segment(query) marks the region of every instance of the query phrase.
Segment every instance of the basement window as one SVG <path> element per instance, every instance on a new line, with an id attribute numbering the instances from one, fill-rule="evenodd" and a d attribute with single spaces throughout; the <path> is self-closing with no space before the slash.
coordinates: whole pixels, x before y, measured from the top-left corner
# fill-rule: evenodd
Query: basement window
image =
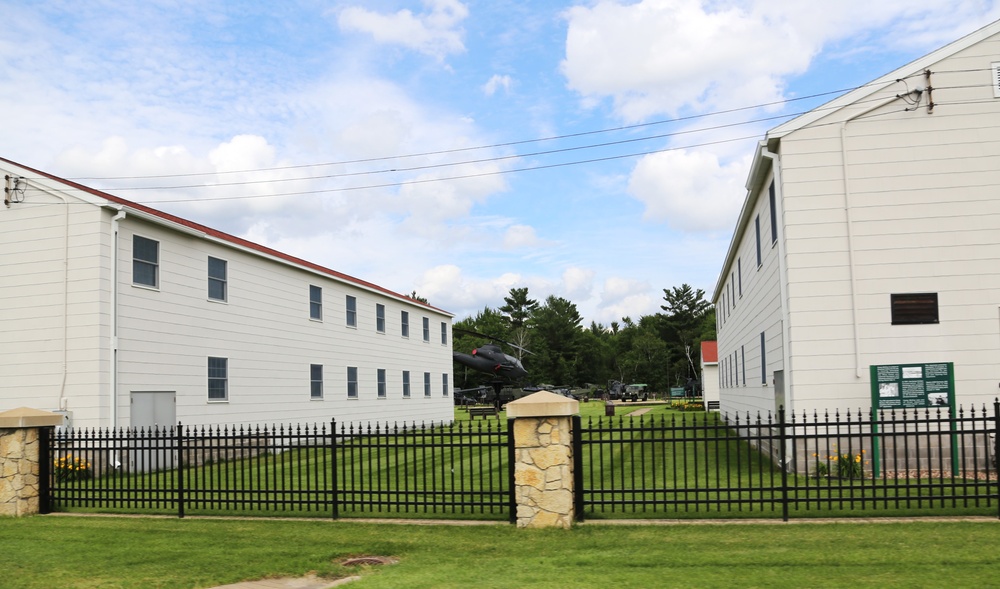
<path id="1" fill-rule="evenodd" d="M 921 324 L 939 324 L 938 301 L 938 293 L 909 293 L 907 294 L 891 294 L 891 324 L 896 325 Z"/>

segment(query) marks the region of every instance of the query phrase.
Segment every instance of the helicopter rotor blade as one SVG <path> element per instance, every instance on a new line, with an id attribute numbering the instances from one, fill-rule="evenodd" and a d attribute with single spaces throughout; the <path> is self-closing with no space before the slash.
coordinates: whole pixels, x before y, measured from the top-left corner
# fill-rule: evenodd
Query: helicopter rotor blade
<path id="1" fill-rule="evenodd" d="M 489 335 L 459 327 L 453 327 L 452 332 L 462 333 L 484 338 L 492 342 L 501 343 L 530 355 L 534 353 L 525 348 L 512 343 Z"/>

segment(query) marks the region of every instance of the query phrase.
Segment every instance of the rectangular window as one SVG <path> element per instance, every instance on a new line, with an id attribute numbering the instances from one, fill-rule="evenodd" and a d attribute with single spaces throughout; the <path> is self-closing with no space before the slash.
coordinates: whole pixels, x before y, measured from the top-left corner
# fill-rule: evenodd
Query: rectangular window
<path id="1" fill-rule="evenodd" d="M 895 325 L 918 324 L 939 324 L 938 301 L 938 293 L 910 293 L 908 294 L 890 294 L 891 312 L 891 323 Z"/>
<path id="2" fill-rule="evenodd" d="M 767 367 L 766 368 L 765 332 L 760 332 L 760 354 L 761 376 L 761 380 L 762 384 L 766 385 L 767 383 L 766 377 Z"/>
<path id="3" fill-rule="evenodd" d="M 424 397 L 431 397 L 431 374 L 428 372 L 424 372 Z"/>
<path id="4" fill-rule="evenodd" d="M 733 386 L 737 386 L 739 381 L 739 359 L 735 351 L 733 353 L 734 369 L 733 382 Z"/>
<path id="5" fill-rule="evenodd" d="M 385 333 L 386 324 L 385 323 L 385 305 L 381 304 L 376 304 L 376 328 L 377 332 L 381 333 Z"/>
<path id="6" fill-rule="evenodd" d="M 322 320 L 322 288 L 318 286 L 310 285 L 309 289 L 310 303 L 310 319 Z"/>
<path id="7" fill-rule="evenodd" d="M 741 258 L 738 258 L 738 269 L 737 267 L 738 274 L 738 278 L 739 296 L 742 297 L 742 275 Z"/>
<path id="8" fill-rule="evenodd" d="M 442 374 L 442 386 L 443 396 L 447 397 L 449 393 L 449 374 Z"/>
<path id="9" fill-rule="evenodd" d="M 208 399 L 214 401 L 224 401 L 228 399 L 228 358 L 208 357 Z"/>
<path id="10" fill-rule="evenodd" d="M 386 375 L 386 369 L 377 369 L 377 394 L 379 398 L 384 398 L 387 396 Z"/>
<path id="11" fill-rule="evenodd" d="M 357 327 L 357 302 L 356 297 L 348 295 L 346 297 L 346 325 L 352 327 Z"/>
<path id="12" fill-rule="evenodd" d="M 227 301 L 227 261 L 211 257 L 208 257 L 208 298 L 214 300 L 223 301 Z"/>
<path id="13" fill-rule="evenodd" d="M 447 326 L 446 322 L 441 322 L 440 326 L 441 334 L 441 345 L 447 345 L 448 342 L 447 337 Z"/>
<path id="14" fill-rule="evenodd" d="M 423 336 L 423 341 L 428 342 L 430 341 L 429 332 L 429 318 L 423 316 L 422 320 Z"/>
<path id="15" fill-rule="evenodd" d="M 731 280 L 732 298 L 733 300 L 732 305 L 735 309 L 736 301 L 736 280 L 735 271 L 731 275 Z"/>
<path id="16" fill-rule="evenodd" d="M 745 350 L 745 346 L 741 344 L 741 353 L 742 375 L 742 385 L 746 387 L 746 371 Z"/>
<path id="17" fill-rule="evenodd" d="M 401 336 L 405 338 L 409 338 L 409 315 L 407 311 L 401 311 Z"/>
<path id="18" fill-rule="evenodd" d="M 311 399 L 323 399 L 323 366 L 318 364 L 310 364 L 310 395 Z"/>
<path id="19" fill-rule="evenodd" d="M 158 242 L 154 240 L 142 237 L 137 235 L 133 235 L 133 284 L 147 286 L 158 288 Z"/>
<path id="20" fill-rule="evenodd" d="M 758 269 L 762 265 L 761 248 L 760 229 L 760 225 L 759 214 L 755 218 L 755 226 L 756 248 L 756 257 Z"/>
<path id="21" fill-rule="evenodd" d="M 772 244 L 776 242 L 778 237 L 777 222 L 775 185 L 773 179 L 769 186 L 769 196 L 770 212 L 771 232 Z"/>
<path id="22" fill-rule="evenodd" d="M 410 371 L 402 371 L 402 395 L 404 398 L 408 398 L 411 396 L 410 383 Z"/>
<path id="23" fill-rule="evenodd" d="M 358 371 L 357 367 L 347 367 L 347 394 L 348 398 L 358 398 Z"/>

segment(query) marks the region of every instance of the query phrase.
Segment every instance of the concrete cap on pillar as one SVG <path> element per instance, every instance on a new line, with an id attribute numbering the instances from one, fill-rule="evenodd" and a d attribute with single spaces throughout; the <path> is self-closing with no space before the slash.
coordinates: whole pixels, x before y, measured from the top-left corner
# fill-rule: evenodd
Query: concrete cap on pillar
<path id="1" fill-rule="evenodd" d="M 548 391 L 540 391 L 508 403 L 505 406 L 508 418 L 527 417 L 546 417 L 571 416 L 579 413 L 579 401 Z"/>
<path id="2" fill-rule="evenodd" d="M 9 410 L 0 413 L 0 428 L 21 428 L 54 426 L 61 425 L 64 419 L 62 415 L 46 411 L 38 410 L 24 407 Z"/>

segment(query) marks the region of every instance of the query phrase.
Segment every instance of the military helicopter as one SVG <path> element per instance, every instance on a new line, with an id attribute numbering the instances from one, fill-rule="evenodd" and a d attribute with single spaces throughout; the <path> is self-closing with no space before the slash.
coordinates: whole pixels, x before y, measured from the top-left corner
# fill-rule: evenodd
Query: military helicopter
<path id="1" fill-rule="evenodd" d="M 454 361 L 471 369 L 494 376 L 492 383 L 495 404 L 499 406 L 501 402 L 501 391 L 505 383 L 519 382 L 525 378 L 528 373 L 519 359 L 503 352 L 498 342 L 531 355 L 530 351 L 512 343 L 503 341 L 484 334 L 468 330 L 455 328 L 453 331 L 481 337 L 491 341 L 490 343 L 474 348 L 471 353 L 453 352 Z"/>

